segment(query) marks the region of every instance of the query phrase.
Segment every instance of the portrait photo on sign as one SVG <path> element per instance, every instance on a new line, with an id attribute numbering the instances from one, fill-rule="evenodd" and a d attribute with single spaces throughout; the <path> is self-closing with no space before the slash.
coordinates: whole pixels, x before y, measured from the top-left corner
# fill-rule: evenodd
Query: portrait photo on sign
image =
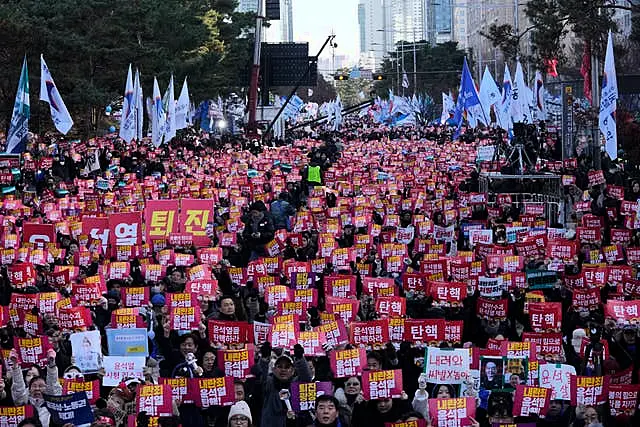
<path id="1" fill-rule="evenodd" d="M 502 376 L 503 378 L 503 361 L 502 357 L 481 357 L 480 368 L 481 377 L 480 378 L 480 383 L 481 389 L 488 390 L 493 390 L 502 389 L 503 383 Z"/>
<path id="2" fill-rule="evenodd" d="M 96 373 L 102 368 L 103 358 L 101 347 L 101 339 L 99 331 L 89 331 L 85 332 L 80 332 L 72 334 L 70 337 L 72 348 L 73 364 L 79 368 L 84 373 Z"/>
<path id="3" fill-rule="evenodd" d="M 502 388 L 506 389 L 515 390 L 516 386 L 522 384 L 526 384 L 528 376 L 528 358 L 505 358 L 503 377 L 504 384 Z"/>

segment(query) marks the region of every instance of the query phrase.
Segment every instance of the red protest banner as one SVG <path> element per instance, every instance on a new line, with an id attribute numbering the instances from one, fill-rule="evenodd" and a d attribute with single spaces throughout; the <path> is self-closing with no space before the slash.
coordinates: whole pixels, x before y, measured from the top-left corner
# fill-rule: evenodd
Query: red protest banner
<path id="1" fill-rule="evenodd" d="M 184 308 L 189 307 L 199 306 L 197 301 L 196 296 L 189 293 L 184 292 L 182 293 L 166 293 L 165 295 L 166 301 L 165 306 L 170 309 L 180 307 Z"/>
<path id="2" fill-rule="evenodd" d="M 556 332 L 560 331 L 562 320 L 562 303 L 546 302 L 542 303 L 529 303 L 528 308 L 531 328 L 532 328 L 534 332 Z"/>
<path id="3" fill-rule="evenodd" d="M 206 248 L 198 249 L 197 254 L 198 261 L 203 264 L 212 265 L 218 264 L 223 258 L 223 251 L 221 247 L 217 247 L 211 248 Z"/>
<path id="4" fill-rule="evenodd" d="M 517 385 L 514 397 L 513 414 L 515 416 L 543 415 L 546 414 L 551 394 L 551 390 L 546 388 L 521 385 Z"/>
<path id="5" fill-rule="evenodd" d="M 493 319 L 504 320 L 507 318 L 508 310 L 508 299 L 496 300 L 482 298 L 478 298 L 477 302 L 476 311 L 478 317 L 485 319 Z"/>
<path id="6" fill-rule="evenodd" d="M 178 218 L 179 200 L 148 200 L 144 210 L 145 232 L 145 241 L 149 242 L 155 239 L 167 239 L 171 233 L 176 232 L 178 227 Z"/>
<path id="7" fill-rule="evenodd" d="M 59 327 L 63 330 L 84 330 L 93 325 L 93 321 L 90 310 L 86 307 L 72 307 L 68 308 L 60 308 L 57 313 Z"/>
<path id="8" fill-rule="evenodd" d="M 210 199 L 201 200 L 199 199 L 182 199 L 180 202 L 181 209 L 180 216 L 180 233 L 192 234 L 193 238 L 193 243 L 198 247 L 205 247 L 209 245 L 210 239 L 207 234 L 208 224 L 213 222 L 214 218 L 213 207 L 214 209 L 214 200 Z"/>
<path id="9" fill-rule="evenodd" d="M 195 390 L 197 390 L 196 405 L 204 409 L 215 406 L 229 406 L 233 404 L 235 397 L 233 382 L 233 377 L 229 376 L 221 378 L 197 378 L 189 380 L 195 384 Z"/>
<path id="10" fill-rule="evenodd" d="M 79 392 L 86 392 L 89 403 L 93 405 L 100 397 L 100 380 L 88 381 L 80 381 L 73 379 L 62 379 L 62 394 L 64 395 L 71 394 Z"/>
<path id="11" fill-rule="evenodd" d="M 23 235 L 22 233 L 23 242 L 28 242 L 34 244 L 38 247 L 44 247 L 48 243 L 56 243 L 56 233 L 54 224 L 42 224 L 25 222 L 23 225 Z"/>
<path id="12" fill-rule="evenodd" d="M 213 298 L 217 295 L 218 289 L 218 284 L 217 280 L 213 279 L 198 279 L 196 280 L 191 280 L 186 283 L 185 292 L 195 295 L 200 296 L 200 295 Z"/>
<path id="13" fill-rule="evenodd" d="M 404 323 L 404 340 L 410 342 L 420 345 L 425 344 L 436 344 L 436 345 L 445 340 L 446 321 L 443 319 L 406 319 Z"/>
<path id="14" fill-rule="evenodd" d="M 632 416 L 637 409 L 639 393 L 640 393 L 640 384 L 619 384 L 613 385 L 609 385 L 608 396 L 611 416 L 625 415 Z"/>
<path id="15" fill-rule="evenodd" d="M 582 405 L 587 405 L 596 406 L 606 403 L 608 397 L 609 377 L 574 376 L 571 377 L 571 406 Z"/>
<path id="16" fill-rule="evenodd" d="M 20 406 L 0 407 L 0 425 L 7 427 L 17 427 L 25 418 L 29 418 L 33 417 L 34 413 L 34 408 L 32 405 Z"/>
<path id="17" fill-rule="evenodd" d="M 327 296 L 326 299 L 326 311 L 329 313 L 333 313 L 339 315 L 342 320 L 345 324 L 349 324 L 351 322 L 356 318 L 360 305 L 360 301 L 350 298 L 342 298 Z"/>
<path id="18" fill-rule="evenodd" d="M 527 341 L 525 342 L 501 341 L 500 354 L 508 359 L 521 359 L 525 358 L 529 360 L 535 360 L 537 352 L 536 349 L 536 343 Z"/>
<path id="19" fill-rule="evenodd" d="M 433 398 L 428 400 L 428 409 L 432 427 L 465 426 L 471 425 L 471 418 L 475 417 L 476 406 L 474 397 L 463 397 L 461 398 Z"/>
<path id="20" fill-rule="evenodd" d="M 354 376 L 362 376 L 363 370 L 367 367 L 366 356 L 366 350 L 363 348 L 356 348 L 352 349 L 331 351 L 330 355 L 330 359 L 332 371 L 336 378 L 346 378 Z"/>
<path id="21" fill-rule="evenodd" d="M 538 355 L 538 359 L 544 360 L 547 356 L 552 358 L 560 356 L 563 354 L 562 337 L 562 333 L 544 333 L 524 332 L 522 338 L 523 341 L 529 341 L 536 344 Z"/>
<path id="22" fill-rule="evenodd" d="M 223 345 L 241 343 L 253 343 L 254 339 L 253 328 L 249 323 L 240 321 L 231 321 L 209 320 L 208 328 L 209 336 L 209 341 L 216 347 Z"/>
<path id="23" fill-rule="evenodd" d="M 269 340 L 274 348 L 292 349 L 296 343 L 296 338 L 299 333 L 299 322 L 279 322 L 271 325 L 269 331 Z"/>
<path id="24" fill-rule="evenodd" d="M 158 381 L 160 385 L 167 385 L 171 387 L 173 401 L 179 401 L 183 403 L 194 403 L 194 399 L 192 387 L 190 387 L 191 383 L 190 383 L 188 378 L 184 377 L 172 378 L 164 378 L 160 377 Z"/>
<path id="25" fill-rule="evenodd" d="M 362 390 L 365 400 L 381 399 L 386 398 L 400 398 L 403 389 L 402 382 L 402 370 L 384 370 L 382 371 L 367 371 L 363 372 L 362 381 Z"/>
<path id="26" fill-rule="evenodd" d="M 454 321 L 445 321 L 445 327 L 444 340 L 450 343 L 462 343 L 463 325 L 464 321 L 460 320 L 456 320 Z"/>
<path id="27" fill-rule="evenodd" d="M 445 307 L 461 306 L 462 302 L 467 296 L 467 287 L 466 283 L 448 282 L 429 282 L 430 292 L 434 300 L 434 305 Z"/>
<path id="28" fill-rule="evenodd" d="M 347 276 L 326 276 L 324 279 L 325 294 L 327 297 L 332 296 L 332 297 L 345 298 L 353 296 L 356 294 L 356 277 L 351 275 Z"/>
<path id="29" fill-rule="evenodd" d="M 368 295 L 375 295 L 376 290 L 385 289 L 391 289 L 395 287 L 394 280 L 391 278 L 380 278 L 364 277 L 363 280 L 363 294 Z"/>
<path id="30" fill-rule="evenodd" d="M 218 350 L 218 367 L 225 372 L 225 376 L 229 376 L 233 378 L 237 378 L 244 379 L 252 377 L 251 369 L 254 364 L 254 349 L 226 350 L 222 350 Z"/>
<path id="31" fill-rule="evenodd" d="M 26 367 L 37 365 L 42 367 L 46 365 L 47 357 L 47 351 L 52 348 L 47 337 L 43 336 L 42 337 L 28 338 L 24 338 L 14 337 L 14 347 L 18 352 L 19 356 L 19 360 L 21 360 L 21 366 Z"/>
<path id="32" fill-rule="evenodd" d="M 323 347 L 327 342 L 325 335 L 321 332 L 316 330 L 317 331 L 299 331 L 297 339 L 298 344 L 302 345 L 305 351 L 305 355 L 310 356 L 322 356 L 327 355 Z"/>
<path id="33" fill-rule="evenodd" d="M 614 319 L 618 325 L 638 324 L 640 321 L 640 300 L 624 301 L 618 301 L 609 299 L 605 306 L 605 317 Z"/>
<path id="34" fill-rule="evenodd" d="M 172 394 L 171 387 L 166 384 L 162 385 L 139 385 L 136 394 L 136 408 L 137 412 L 145 412 L 150 416 L 170 416 L 173 414 L 172 401 Z"/>
<path id="35" fill-rule="evenodd" d="M 149 303 L 150 297 L 150 291 L 149 287 L 121 287 L 121 300 L 124 307 L 141 307 Z"/>
<path id="36" fill-rule="evenodd" d="M 324 333 L 328 344 L 335 348 L 340 345 L 343 345 L 349 342 L 349 337 L 346 329 L 342 320 L 336 320 L 332 321 L 325 322 L 318 326 L 313 329 L 320 331 Z"/>
<path id="37" fill-rule="evenodd" d="M 121 308 L 113 311 L 111 317 L 111 327 L 116 329 L 129 328 L 144 328 L 145 326 L 144 321 L 139 314 L 139 308 Z"/>
<path id="38" fill-rule="evenodd" d="M 109 225 L 109 242 L 113 249 L 118 246 L 132 245 L 130 246 L 141 245 L 142 241 L 141 212 L 132 212 L 128 213 L 114 213 L 108 217 Z"/>
<path id="39" fill-rule="evenodd" d="M 406 301 L 404 297 L 394 296 L 388 296 L 386 297 L 380 297 L 376 298 L 376 310 L 380 317 L 401 317 L 405 316 L 406 312 Z"/>
<path id="40" fill-rule="evenodd" d="M 422 274 L 413 274 L 407 273 L 402 276 L 403 282 L 403 288 L 405 291 L 418 292 L 426 292 L 426 277 Z"/>
<path id="41" fill-rule="evenodd" d="M 389 334 L 388 319 L 381 320 L 378 320 L 362 322 L 351 322 L 350 329 L 350 342 L 356 346 L 364 345 L 366 347 L 382 346 L 388 342 L 389 342 Z"/>
<path id="42" fill-rule="evenodd" d="M 600 289 L 596 288 L 591 288 L 586 290 L 576 289 L 573 292 L 573 296 L 572 300 L 573 304 L 577 311 L 588 311 L 597 309 L 601 304 Z"/>
<path id="43" fill-rule="evenodd" d="M 174 307 L 170 309 L 171 329 L 176 330 L 198 330 L 201 317 L 201 310 L 199 305 L 189 307 Z"/>

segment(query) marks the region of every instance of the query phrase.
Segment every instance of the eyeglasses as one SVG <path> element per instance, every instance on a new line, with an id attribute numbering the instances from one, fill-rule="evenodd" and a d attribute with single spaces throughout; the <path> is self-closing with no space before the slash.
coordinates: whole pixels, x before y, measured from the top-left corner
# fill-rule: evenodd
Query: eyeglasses
<path id="1" fill-rule="evenodd" d="M 235 417 L 231 417 L 229 421 L 237 424 L 248 423 L 249 423 L 249 418 L 245 416 L 233 416 Z"/>

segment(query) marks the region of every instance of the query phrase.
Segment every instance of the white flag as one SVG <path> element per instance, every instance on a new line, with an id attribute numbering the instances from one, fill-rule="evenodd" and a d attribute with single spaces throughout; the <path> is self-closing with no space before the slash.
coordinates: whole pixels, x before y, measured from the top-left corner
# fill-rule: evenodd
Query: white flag
<path id="1" fill-rule="evenodd" d="M 402 83 L 402 87 L 404 88 L 408 88 L 409 86 L 409 80 L 407 75 L 405 71 L 403 69 Z"/>
<path id="2" fill-rule="evenodd" d="M 137 101 L 136 103 L 131 64 L 129 66 L 123 100 L 122 112 L 119 135 L 122 139 L 128 143 L 136 137 L 136 109 Z"/>
<path id="3" fill-rule="evenodd" d="M 496 114 L 498 123 L 501 128 L 507 131 L 512 127 L 511 115 L 510 110 L 511 112 L 512 90 L 512 81 L 509 69 L 506 63 L 505 66 L 503 81 L 502 98 L 496 109 Z"/>
<path id="4" fill-rule="evenodd" d="M 523 71 L 521 63 L 518 60 L 517 64 L 516 71 L 512 85 L 511 116 L 514 123 L 532 123 L 529 105 L 528 87 L 526 85 Z"/>
<path id="5" fill-rule="evenodd" d="M 535 104 L 537 116 L 537 119 L 541 121 L 545 121 L 547 113 L 545 104 L 544 99 L 544 95 L 545 91 L 543 79 L 541 71 L 537 71 L 535 78 Z"/>
<path id="6" fill-rule="evenodd" d="M 165 114 L 159 87 L 157 80 L 154 76 L 153 98 L 152 103 L 152 141 L 155 147 L 161 146 L 164 133 L 165 123 Z"/>
<path id="7" fill-rule="evenodd" d="M 441 121 L 440 119 L 441 124 L 445 124 L 446 122 L 450 117 L 450 112 L 454 110 L 455 108 L 455 104 L 451 95 L 448 95 L 443 92 L 442 93 L 442 99 L 443 105 L 441 117 Z"/>
<path id="8" fill-rule="evenodd" d="M 57 130 L 66 135 L 73 125 L 73 121 L 60 95 L 42 55 L 41 56 L 41 75 L 40 96 L 40 100 L 49 103 L 52 119 Z"/>
<path id="9" fill-rule="evenodd" d="M 615 115 L 617 104 L 618 94 L 617 79 L 614 58 L 612 34 L 609 30 L 604 70 L 601 97 L 599 117 L 599 127 L 605 139 L 605 145 L 606 151 L 611 159 L 614 160 L 618 157 L 617 136 Z"/>
<path id="10" fill-rule="evenodd" d="M 174 80 L 172 75 L 170 79 L 169 85 L 166 92 L 163 100 L 163 104 L 166 114 L 165 118 L 164 141 L 168 143 L 170 140 L 176 136 L 176 105 L 174 91 Z"/>
<path id="11" fill-rule="evenodd" d="M 183 129 L 191 124 L 190 115 L 189 108 L 190 110 L 190 103 L 187 82 L 187 78 L 185 77 L 181 91 L 176 108 L 175 115 L 175 121 L 176 129 Z"/>
<path id="12" fill-rule="evenodd" d="M 138 141 L 141 141 L 143 137 L 144 105 L 143 93 L 140 81 L 139 72 L 140 71 L 136 70 L 134 86 L 134 94 L 136 102 L 136 109 L 135 107 L 136 115 L 136 136 Z"/>
<path id="13" fill-rule="evenodd" d="M 490 114 L 491 106 L 501 101 L 501 95 L 497 85 L 487 66 L 485 68 L 480 87 L 480 92 L 479 94 L 481 103 L 486 117 L 490 122 Z M 489 122 L 484 124 L 489 125 Z"/>

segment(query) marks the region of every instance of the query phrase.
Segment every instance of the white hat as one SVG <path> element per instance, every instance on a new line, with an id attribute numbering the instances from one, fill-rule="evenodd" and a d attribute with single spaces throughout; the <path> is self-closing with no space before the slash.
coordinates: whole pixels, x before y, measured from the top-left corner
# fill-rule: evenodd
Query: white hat
<path id="1" fill-rule="evenodd" d="M 231 406 L 228 418 L 228 422 L 233 417 L 238 415 L 248 417 L 250 425 L 252 422 L 252 417 L 250 409 L 248 405 L 245 401 L 239 401 Z"/>

